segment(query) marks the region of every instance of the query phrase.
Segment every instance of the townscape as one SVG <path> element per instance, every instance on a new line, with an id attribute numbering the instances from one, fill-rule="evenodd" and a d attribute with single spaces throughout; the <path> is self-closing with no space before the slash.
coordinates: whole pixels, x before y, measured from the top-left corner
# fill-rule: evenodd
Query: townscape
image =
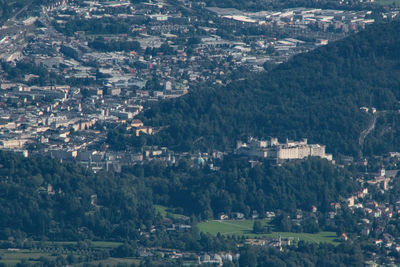
<path id="1" fill-rule="evenodd" d="M 398 167 L 400 155 L 397 151 L 378 155 L 345 155 L 332 150 L 329 144 L 308 141 L 308 136 L 291 135 L 284 141 L 266 132 L 263 136 L 244 135 L 235 148 L 220 150 L 214 148 L 183 151 L 160 143 L 154 144 L 146 139 L 156 136 L 169 126 L 153 125 L 142 116 L 155 105 L 185 97 L 206 87 L 226 88 L 251 76 L 269 72 L 299 55 L 319 49 L 362 31 L 372 25 L 397 20 L 400 9 L 395 7 L 375 8 L 373 1 L 365 3 L 369 8 L 286 7 L 279 10 L 241 10 L 231 7 L 216 7 L 200 1 L 99 1 L 62 0 L 39 5 L 29 5 L 4 22 L 0 30 L 0 150 L 25 158 L 44 156 L 62 164 L 75 164 L 100 177 L 106 173 L 122 177 L 131 175 L 145 180 L 132 187 L 149 186 L 156 214 L 151 220 L 136 222 L 140 226 L 131 231 L 126 230 L 127 239 L 106 237 L 117 244 L 105 250 L 103 246 L 95 247 L 101 236 L 86 227 L 79 227 L 77 236 L 81 238 L 76 247 L 68 248 L 35 240 L 27 236 L 10 238 L 1 243 L 0 260 L 9 253 L 17 253 L 31 240 L 30 248 L 33 252 L 60 255 L 90 255 L 57 258 L 59 266 L 110 258 L 131 258 L 133 264 L 151 263 L 188 265 L 251 266 L 250 254 L 270 249 L 270 254 L 306 250 L 307 243 L 329 243 L 333 248 L 350 245 L 361 243 L 369 249 L 362 252 L 364 266 L 397 266 L 400 261 L 400 196 L 398 192 Z M 307 208 L 298 204 L 288 209 L 246 204 L 246 208 L 235 206 L 241 189 L 230 189 L 229 182 L 204 184 L 195 180 L 196 176 L 213 177 L 235 176 L 238 181 L 279 172 L 279 168 L 286 168 L 282 175 L 308 175 L 323 179 L 336 175 L 349 181 L 329 184 L 337 190 L 336 201 L 326 198 L 325 203 L 309 202 Z M 56 182 L 47 182 L 58 174 L 50 174 L 35 185 L 36 194 L 49 199 L 63 198 L 66 194 Z M 390 111 L 360 105 L 360 110 L 373 118 L 367 128 L 363 127 L 359 138 L 360 146 L 382 116 L 398 112 L 395 107 Z M 106 209 L 100 195 L 94 190 L 89 193 L 88 216 Z M 182 199 L 179 194 L 197 199 L 204 210 L 198 212 Z M 253 203 L 269 199 L 254 189 L 246 201 Z M 271 186 L 271 191 L 289 194 L 294 186 L 285 180 L 285 189 Z M 137 143 L 123 147 L 115 132 Z M 53 220 L 50 228 L 54 236 L 61 224 Z M 2 183 L 9 178 L 1 163 L 0 170 Z M 116 222 L 111 233 L 124 231 Z M 210 197 L 207 201 L 200 199 L 203 191 Z M 174 208 L 165 206 L 174 202 L 183 204 Z M 213 189 L 222 184 L 226 189 Z M 219 208 L 222 202 L 229 208 Z M 202 236 L 195 242 L 193 236 Z M 320 234 L 321 240 L 313 240 Z"/>
<path id="2" fill-rule="evenodd" d="M 81 4 L 73 1 L 64 1 L 38 8 L 29 17 L 6 22 L 0 33 L 0 56 L 3 60 L 1 76 L 1 148 L 20 151 L 27 154 L 29 150 L 61 159 L 76 159 L 96 169 L 114 165 L 117 171 L 121 165 L 138 162 L 161 155 L 173 160 L 166 148 L 149 148 L 144 151 L 131 151 L 118 153 L 108 149 L 106 144 L 107 132 L 103 126 L 114 127 L 123 124 L 136 129 L 136 135 L 152 134 L 158 131 L 134 118 L 137 114 L 159 100 L 179 97 L 203 83 L 215 83 L 226 84 L 241 77 L 239 73 L 265 70 L 263 66 L 278 64 L 298 53 L 302 53 L 341 38 L 374 22 L 372 11 L 348 11 L 299 8 L 276 12 L 264 11 L 250 13 L 232 9 L 200 7 L 190 8 L 198 3 L 184 2 L 178 5 L 161 2 L 135 4 L 125 1 L 108 2 L 85 1 Z M 384 14 L 380 14 L 381 18 L 395 17 L 399 11 L 391 11 Z M 102 29 L 87 28 L 94 23 L 102 24 Z M 251 35 L 244 35 L 245 31 L 256 31 Z M 43 71 L 49 79 L 43 80 Z"/>

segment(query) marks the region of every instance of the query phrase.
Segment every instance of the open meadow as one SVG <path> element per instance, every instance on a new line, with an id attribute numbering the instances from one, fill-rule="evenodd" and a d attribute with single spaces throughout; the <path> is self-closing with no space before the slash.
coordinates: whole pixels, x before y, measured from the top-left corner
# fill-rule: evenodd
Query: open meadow
<path id="1" fill-rule="evenodd" d="M 333 244 L 337 243 L 335 240 L 337 237 L 335 232 L 320 232 L 315 234 L 305 233 L 283 232 L 278 232 L 272 231 L 272 233 L 266 234 L 256 234 L 252 233 L 253 225 L 255 220 L 211 220 L 213 221 L 202 222 L 198 224 L 198 227 L 201 232 L 209 233 L 213 235 L 217 235 L 219 233 L 223 235 L 232 235 L 245 236 L 249 238 L 273 237 L 277 237 L 279 236 L 283 237 L 292 238 L 296 240 L 303 240 L 308 242 L 319 243 L 329 243 Z M 263 224 L 267 224 L 270 222 L 267 220 L 261 220 Z"/>

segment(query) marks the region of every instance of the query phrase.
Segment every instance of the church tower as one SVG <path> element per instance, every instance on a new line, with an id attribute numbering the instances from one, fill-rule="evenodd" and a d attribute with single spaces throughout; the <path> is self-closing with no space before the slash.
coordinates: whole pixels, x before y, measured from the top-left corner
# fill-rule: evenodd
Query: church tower
<path id="1" fill-rule="evenodd" d="M 380 177 L 385 177 L 385 173 L 386 175 L 385 170 L 385 169 L 382 163 L 380 171 Z"/>

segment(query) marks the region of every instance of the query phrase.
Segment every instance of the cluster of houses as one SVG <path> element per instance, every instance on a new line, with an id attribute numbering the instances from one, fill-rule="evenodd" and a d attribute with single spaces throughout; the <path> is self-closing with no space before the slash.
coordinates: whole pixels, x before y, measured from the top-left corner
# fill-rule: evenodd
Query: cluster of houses
<path id="1" fill-rule="evenodd" d="M 236 262 L 240 259 L 240 254 L 236 253 L 237 254 L 226 252 L 228 253 L 205 253 L 183 252 L 171 249 L 160 249 L 162 248 L 152 249 L 142 247 L 138 251 L 138 255 L 140 258 L 153 257 L 157 254 L 163 258 L 172 259 L 182 259 L 186 264 L 191 265 L 199 265 L 206 264 L 208 267 L 209 265 L 216 266 L 222 266 L 228 262 Z"/>
<path id="2" fill-rule="evenodd" d="M 400 201 L 399 199 L 391 201 L 379 201 L 372 198 L 370 190 L 376 191 L 383 195 L 389 191 L 392 187 L 392 184 L 397 176 L 398 170 L 386 170 L 382 164 L 379 173 L 365 174 L 363 178 L 358 180 L 361 182 L 362 188 L 360 191 L 346 199 L 345 204 L 353 213 L 362 214 L 362 217 L 358 216 L 357 218 L 360 231 L 358 234 L 363 238 L 372 238 L 375 245 L 387 251 L 388 255 L 392 252 L 400 253 L 400 241 L 397 237 L 392 235 L 390 231 L 388 231 L 398 219 L 400 212 Z M 335 218 L 337 211 L 341 208 L 339 203 L 332 203 L 333 205 L 332 211 L 329 213 L 331 218 Z M 376 261 L 369 261 L 369 264 L 376 265 Z M 396 260 L 392 257 L 388 257 L 392 263 Z M 345 232 L 342 236 L 347 240 Z"/>

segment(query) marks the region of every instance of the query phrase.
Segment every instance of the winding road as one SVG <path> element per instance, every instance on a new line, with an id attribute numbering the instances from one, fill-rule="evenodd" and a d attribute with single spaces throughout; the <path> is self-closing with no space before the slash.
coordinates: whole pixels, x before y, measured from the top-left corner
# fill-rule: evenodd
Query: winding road
<path id="1" fill-rule="evenodd" d="M 375 128 L 376 122 L 378 116 L 378 112 L 376 112 L 373 116 L 372 121 L 371 119 L 370 123 L 366 129 L 365 129 L 360 133 L 359 140 L 358 140 L 360 148 L 362 149 L 364 142 L 365 139 L 368 134 Z"/>
<path id="2" fill-rule="evenodd" d="M 378 117 L 386 114 L 387 113 L 391 113 L 398 112 L 400 111 L 390 110 L 384 110 L 380 111 L 376 111 L 375 115 L 374 113 L 369 124 L 367 128 L 365 129 L 360 133 L 358 141 L 360 149 L 360 157 L 362 157 L 362 152 L 365 139 L 371 131 L 372 132 L 375 128 L 376 122 Z"/>

